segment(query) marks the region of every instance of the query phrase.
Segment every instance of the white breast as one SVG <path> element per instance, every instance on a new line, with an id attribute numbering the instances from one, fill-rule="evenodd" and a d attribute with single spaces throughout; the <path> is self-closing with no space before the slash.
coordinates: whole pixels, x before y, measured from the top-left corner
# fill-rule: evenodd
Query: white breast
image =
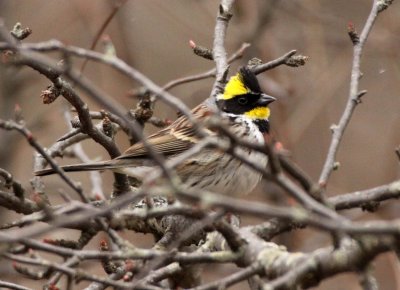
<path id="1" fill-rule="evenodd" d="M 261 179 L 262 175 L 260 173 L 253 169 L 249 165 L 243 164 L 235 173 L 233 177 L 233 181 L 231 185 L 231 190 L 234 195 L 248 194 L 255 188 Z M 235 151 L 238 155 L 242 156 L 251 163 L 263 168 L 265 168 L 268 162 L 268 158 L 265 154 L 244 148 L 237 147 Z M 254 143 L 261 145 L 265 144 L 264 136 L 258 129 L 256 125 L 252 122 L 246 120 L 246 125 L 249 126 L 251 134 L 243 139 L 249 142 Z"/>

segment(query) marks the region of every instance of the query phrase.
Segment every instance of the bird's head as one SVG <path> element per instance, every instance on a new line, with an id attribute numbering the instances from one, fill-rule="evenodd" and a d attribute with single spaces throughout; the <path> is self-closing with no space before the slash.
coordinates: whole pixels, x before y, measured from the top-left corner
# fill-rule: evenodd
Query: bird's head
<path id="1" fill-rule="evenodd" d="M 226 113 L 236 115 L 242 115 L 253 120 L 268 120 L 270 113 L 268 106 L 270 103 L 276 100 L 274 97 L 264 94 L 261 90 L 257 79 L 254 73 L 249 69 L 245 67 L 242 67 L 237 74 L 231 77 L 225 87 L 223 93 L 217 96 L 217 103 L 220 110 Z"/>

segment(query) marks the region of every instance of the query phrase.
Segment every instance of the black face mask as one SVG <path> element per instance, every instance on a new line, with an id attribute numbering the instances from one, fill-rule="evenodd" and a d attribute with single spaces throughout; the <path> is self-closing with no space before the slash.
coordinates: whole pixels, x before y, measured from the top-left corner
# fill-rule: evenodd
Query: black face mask
<path id="1" fill-rule="evenodd" d="M 217 101 L 218 106 L 222 112 L 230 113 L 240 115 L 259 107 L 265 107 L 276 99 L 263 93 L 246 93 L 248 94 L 239 95 L 227 100 L 222 99 Z"/>

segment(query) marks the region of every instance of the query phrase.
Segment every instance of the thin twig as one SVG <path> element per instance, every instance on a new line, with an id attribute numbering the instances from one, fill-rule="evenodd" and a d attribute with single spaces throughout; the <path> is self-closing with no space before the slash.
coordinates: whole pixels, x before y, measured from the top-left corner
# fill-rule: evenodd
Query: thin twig
<path id="1" fill-rule="evenodd" d="M 4 287 L 8 289 L 23 290 L 32 290 L 32 288 L 30 288 L 16 284 L 9 282 L 1 280 L 0 281 L 0 287 Z"/>
<path id="2" fill-rule="evenodd" d="M 119 1 L 115 1 L 113 9 L 100 27 L 96 34 L 92 43 L 90 47 L 90 50 L 94 50 L 103 33 L 121 7 L 125 4 L 127 0 L 117 0 Z M 82 74 L 89 60 L 85 59 L 81 66 L 80 73 Z"/>
<path id="3" fill-rule="evenodd" d="M 319 179 L 319 183 L 322 188 L 326 187 L 330 176 L 335 167 L 334 165 L 336 161 L 336 155 L 344 133 L 356 107 L 359 102 L 359 80 L 361 75 L 360 64 L 363 48 L 379 12 L 378 0 L 374 0 L 373 3 L 372 8 L 365 25 L 361 33 L 359 41 L 354 44 L 353 55 L 353 62 L 352 66 L 350 88 L 348 100 L 346 106 L 338 124 L 331 127 L 332 131 L 332 138 L 325 162 Z"/>
<path id="4" fill-rule="evenodd" d="M 36 140 L 31 133 L 25 126 L 18 124 L 11 120 L 8 121 L 0 120 L 0 128 L 8 130 L 15 130 L 22 134 L 26 139 L 31 146 L 39 153 L 43 156 L 50 165 L 60 176 L 80 197 L 83 201 L 87 202 L 89 201 L 83 193 L 82 188 L 78 187 L 65 173 L 62 169 L 46 151 Z"/>
<path id="5" fill-rule="evenodd" d="M 181 84 L 204 79 L 212 77 L 215 77 L 216 73 L 216 68 L 214 68 L 206 72 L 198 74 L 180 78 L 169 82 L 163 86 L 163 89 L 167 91 Z M 228 64 L 232 63 L 233 61 L 242 57 L 244 53 L 244 51 L 251 45 L 247 43 L 243 43 L 239 49 L 233 54 L 230 56 L 228 60 Z"/>
<path id="6" fill-rule="evenodd" d="M 245 280 L 256 274 L 262 272 L 262 265 L 258 263 L 255 263 L 235 273 L 224 278 L 218 280 L 214 282 L 190 289 L 191 290 L 212 290 L 225 289 L 235 284 Z"/>
<path id="7" fill-rule="evenodd" d="M 258 65 L 253 68 L 252 67 L 252 71 L 256 74 L 259 74 L 265 71 L 287 63 L 287 62 L 291 57 L 297 53 L 297 51 L 295 50 L 291 50 L 291 51 L 276 59 L 271 61 L 264 64 Z"/>
<path id="8" fill-rule="evenodd" d="M 384 185 L 369 189 L 350 193 L 342 194 L 328 199 L 328 202 L 338 210 L 349 209 L 357 207 L 362 207 L 375 202 L 375 208 L 377 203 L 387 200 L 400 197 L 400 181 L 396 181 L 385 185 Z"/>

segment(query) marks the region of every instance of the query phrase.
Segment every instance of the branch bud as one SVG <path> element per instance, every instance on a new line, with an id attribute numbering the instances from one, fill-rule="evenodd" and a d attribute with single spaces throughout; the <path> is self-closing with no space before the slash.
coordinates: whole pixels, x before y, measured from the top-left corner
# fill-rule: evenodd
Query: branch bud
<path id="1" fill-rule="evenodd" d="M 338 170 L 340 166 L 340 162 L 337 161 L 333 163 L 333 167 L 331 168 L 335 171 Z"/>
<path id="2" fill-rule="evenodd" d="M 28 37 L 32 32 L 32 31 L 29 27 L 23 28 L 22 27 L 21 23 L 17 22 L 14 26 L 11 32 L 10 32 L 13 37 L 19 40 L 22 40 Z"/>
<path id="3" fill-rule="evenodd" d="M 200 46 L 196 45 L 196 43 L 190 39 L 189 44 L 195 54 L 206 59 L 213 60 L 213 54 L 211 50 L 207 48 Z"/>
<path id="4" fill-rule="evenodd" d="M 80 128 L 81 126 L 81 124 L 78 116 L 75 116 L 70 122 L 72 127 L 76 129 L 76 128 Z"/>
<path id="5" fill-rule="evenodd" d="M 334 124 L 333 123 L 330 127 L 331 132 L 333 133 L 338 129 L 338 125 Z"/>
<path id="6" fill-rule="evenodd" d="M 248 62 L 248 67 L 254 67 L 262 64 L 262 60 L 258 58 L 255 57 L 251 59 Z"/>
<path id="7" fill-rule="evenodd" d="M 308 56 L 298 55 L 294 55 L 287 59 L 285 63 L 288 66 L 293 67 L 297 67 L 305 65 L 305 64 L 309 59 L 309 57 Z"/>
<path id="8" fill-rule="evenodd" d="M 108 137 L 112 137 L 113 135 L 113 129 L 112 124 L 108 116 L 106 114 L 103 119 L 102 126 L 103 131 Z"/>
<path id="9" fill-rule="evenodd" d="M 379 13 L 385 10 L 392 4 L 393 0 L 379 0 L 377 1 L 378 9 L 378 13 Z"/>
<path id="10" fill-rule="evenodd" d="M 353 45 L 357 45 L 359 42 L 359 36 L 355 28 L 354 24 L 350 21 L 349 21 L 347 26 L 348 34 L 349 35 L 351 42 L 352 40 Z"/>
<path id="11" fill-rule="evenodd" d="M 115 57 L 116 55 L 116 50 L 114 45 L 109 35 L 104 35 L 102 38 L 102 42 L 104 49 L 104 54 L 108 56 L 109 57 Z"/>
<path id="12" fill-rule="evenodd" d="M 23 122 L 22 109 L 20 105 L 19 104 L 15 104 L 14 111 L 14 118 L 17 123 L 19 123 Z"/>
<path id="13" fill-rule="evenodd" d="M 60 90 L 53 85 L 51 85 L 47 87 L 45 91 L 44 89 L 41 93 L 42 102 L 45 104 L 50 104 L 55 101 L 60 94 Z"/>
<path id="14" fill-rule="evenodd" d="M 100 251 L 108 251 L 109 249 L 109 247 L 107 241 L 103 239 L 103 240 L 100 241 Z"/>

